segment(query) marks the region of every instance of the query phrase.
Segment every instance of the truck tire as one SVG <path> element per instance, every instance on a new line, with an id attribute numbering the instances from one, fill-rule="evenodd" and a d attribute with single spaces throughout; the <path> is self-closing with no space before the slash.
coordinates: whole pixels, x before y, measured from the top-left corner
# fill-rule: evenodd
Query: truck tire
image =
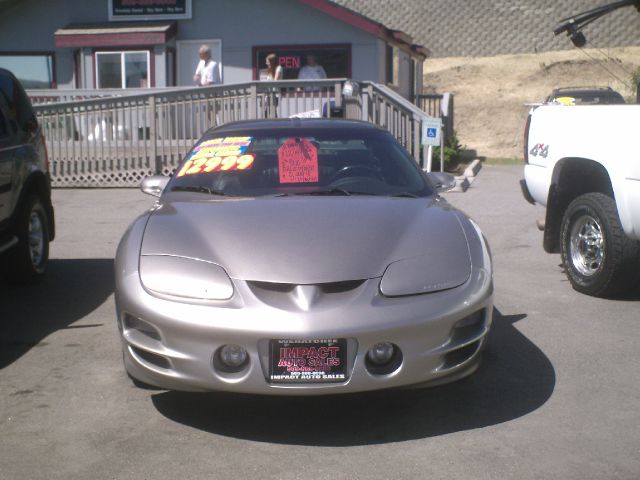
<path id="1" fill-rule="evenodd" d="M 16 222 L 15 233 L 18 238 L 18 243 L 9 254 L 6 276 L 9 283 L 33 283 L 42 279 L 47 268 L 49 257 L 49 222 L 47 212 L 39 197 L 33 194 L 26 198 L 19 212 Z"/>
<path id="2" fill-rule="evenodd" d="M 637 280 L 638 262 L 638 243 L 628 238 L 623 231 L 618 215 L 615 202 L 612 198 L 601 193 L 588 193 L 578 197 L 571 202 L 564 214 L 561 226 L 561 247 L 562 261 L 566 274 L 574 289 L 584 294 L 601 297 L 625 293 L 635 286 Z"/>

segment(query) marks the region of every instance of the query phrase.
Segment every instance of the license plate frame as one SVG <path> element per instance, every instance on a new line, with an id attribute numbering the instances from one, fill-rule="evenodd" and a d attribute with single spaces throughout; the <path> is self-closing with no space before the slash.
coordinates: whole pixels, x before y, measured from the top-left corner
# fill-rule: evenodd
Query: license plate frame
<path id="1" fill-rule="evenodd" d="M 269 382 L 276 384 L 307 384 L 330 383 L 342 383 L 348 380 L 347 363 L 347 339 L 305 339 L 301 340 L 293 339 L 270 339 L 269 344 Z"/>

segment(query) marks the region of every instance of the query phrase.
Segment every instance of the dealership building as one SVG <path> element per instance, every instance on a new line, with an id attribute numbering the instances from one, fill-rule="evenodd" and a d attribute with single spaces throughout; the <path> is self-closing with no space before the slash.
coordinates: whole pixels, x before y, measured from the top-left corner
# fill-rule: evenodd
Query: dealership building
<path id="1" fill-rule="evenodd" d="M 192 86 L 200 45 L 209 45 L 214 61 L 219 62 L 222 82 L 226 84 L 249 82 L 264 77 L 265 59 L 270 52 L 278 55 L 286 79 L 296 79 L 308 56 L 314 55 L 329 78 L 350 78 L 388 85 L 407 99 L 422 92 L 422 64 L 428 53 L 424 47 L 414 44 L 411 37 L 328 0 L 127 0 L 68 0 L 64 2 L 45 0 L 0 0 L 0 66 L 12 70 L 28 88 L 88 89 Z"/>

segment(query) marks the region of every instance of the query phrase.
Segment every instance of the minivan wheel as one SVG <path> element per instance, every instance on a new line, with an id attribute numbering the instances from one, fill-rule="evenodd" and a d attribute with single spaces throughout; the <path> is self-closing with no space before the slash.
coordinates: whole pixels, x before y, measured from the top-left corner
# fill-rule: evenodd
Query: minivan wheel
<path id="1" fill-rule="evenodd" d="M 575 290 L 593 296 L 609 296 L 627 292 L 635 283 L 638 264 L 638 245 L 625 235 L 618 216 L 615 201 L 610 197 L 600 193 L 589 193 L 577 197 L 568 207 L 563 217 L 561 228 L 561 251 L 563 265 L 568 278 Z"/>
<path id="2" fill-rule="evenodd" d="M 18 243 L 8 259 L 9 265 L 6 273 L 10 282 L 19 283 L 30 283 L 38 281 L 44 276 L 49 261 L 49 224 L 46 210 L 38 196 L 30 195 L 26 200 L 17 219 L 16 232 Z"/>

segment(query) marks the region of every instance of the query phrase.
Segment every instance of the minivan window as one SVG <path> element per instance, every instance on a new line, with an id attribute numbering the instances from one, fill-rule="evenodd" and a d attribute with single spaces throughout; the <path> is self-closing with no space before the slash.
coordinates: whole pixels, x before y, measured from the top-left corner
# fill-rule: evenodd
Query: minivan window
<path id="1" fill-rule="evenodd" d="M 18 80 L 6 71 L 0 71 L 0 91 L 9 109 L 15 116 L 17 123 L 23 130 L 27 130 L 27 123 L 34 118 L 34 113 L 28 97 Z"/>

